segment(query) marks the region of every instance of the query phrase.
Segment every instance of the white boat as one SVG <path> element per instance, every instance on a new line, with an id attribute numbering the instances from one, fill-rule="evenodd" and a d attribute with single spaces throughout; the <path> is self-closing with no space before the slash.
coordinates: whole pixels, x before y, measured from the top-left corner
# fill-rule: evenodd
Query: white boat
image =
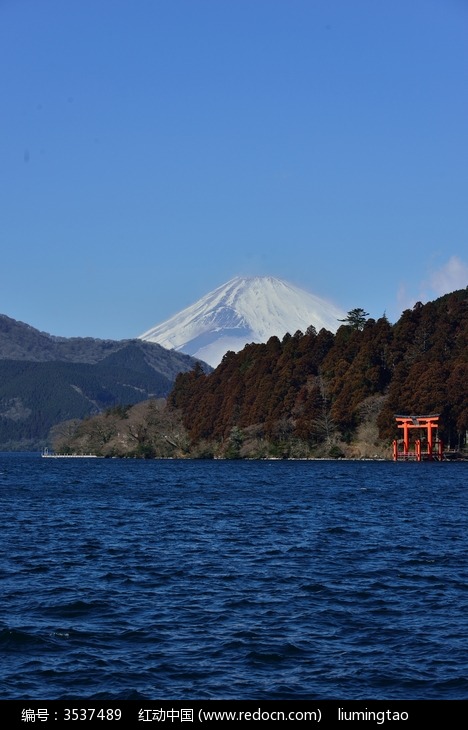
<path id="1" fill-rule="evenodd" d="M 57 454 L 49 452 L 49 448 L 45 448 L 41 454 L 42 458 L 101 458 L 94 454 L 90 454 L 92 453 L 84 454 L 73 453 L 69 454 Z"/>

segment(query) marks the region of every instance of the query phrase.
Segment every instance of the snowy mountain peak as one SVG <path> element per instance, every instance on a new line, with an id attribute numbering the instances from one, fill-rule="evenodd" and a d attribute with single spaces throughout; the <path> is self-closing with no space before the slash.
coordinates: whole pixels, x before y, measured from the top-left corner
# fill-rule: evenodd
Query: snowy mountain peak
<path id="1" fill-rule="evenodd" d="M 139 336 L 140 339 L 156 342 L 165 347 L 187 353 L 216 367 L 228 350 L 239 351 L 249 342 L 265 342 L 273 335 L 282 338 L 286 332 L 293 334 L 298 330 L 305 331 L 312 324 L 318 331 L 323 328 L 335 332 L 338 326 L 338 320 L 344 318 L 345 314 L 332 304 L 285 281 L 271 276 L 258 277 L 236 277 L 206 295 L 189 307 Z"/>

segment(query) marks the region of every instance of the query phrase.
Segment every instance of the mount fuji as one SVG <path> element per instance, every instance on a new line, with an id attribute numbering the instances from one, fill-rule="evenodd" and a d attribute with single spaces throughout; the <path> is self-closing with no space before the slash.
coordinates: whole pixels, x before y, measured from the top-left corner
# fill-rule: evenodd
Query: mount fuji
<path id="1" fill-rule="evenodd" d="M 206 295 L 190 306 L 140 335 L 139 339 L 155 342 L 167 348 L 186 353 L 216 367 L 226 352 L 230 350 L 237 352 L 250 342 L 263 343 L 274 335 L 281 338 L 288 332 L 293 335 L 297 330 L 305 331 L 312 324 L 318 331 L 323 328 L 335 332 L 338 327 L 338 320 L 345 318 L 345 313 L 331 303 L 278 278 L 265 276 L 261 277 L 236 277 Z"/>

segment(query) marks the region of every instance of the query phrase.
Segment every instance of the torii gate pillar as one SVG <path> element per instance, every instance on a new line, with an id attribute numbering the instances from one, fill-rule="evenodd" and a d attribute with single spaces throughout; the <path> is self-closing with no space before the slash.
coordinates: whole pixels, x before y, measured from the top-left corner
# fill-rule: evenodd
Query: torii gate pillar
<path id="1" fill-rule="evenodd" d="M 429 460 L 433 460 L 434 444 L 434 439 L 433 430 L 438 428 L 439 414 L 425 416 L 409 416 L 395 415 L 398 427 L 403 430 L 403 459 L 415 458 L 417 461 L 421 461 L 423 455 Z M 427 450 L 422 455 L 421 448 L 421 443 L 419 439 L 415 442 L 415 447 L 414 451 L 410 451 L 410 444 L 409 433 L 410 429 L 415 429 L 426 430 L 426 436 Z M 399 459 L 398 444 L 395 440 L 393 447 L 393 458 L 395 461 Z M 439 441 L 438 457 L 441 461 L 443 453 L 443 444 Z"/>

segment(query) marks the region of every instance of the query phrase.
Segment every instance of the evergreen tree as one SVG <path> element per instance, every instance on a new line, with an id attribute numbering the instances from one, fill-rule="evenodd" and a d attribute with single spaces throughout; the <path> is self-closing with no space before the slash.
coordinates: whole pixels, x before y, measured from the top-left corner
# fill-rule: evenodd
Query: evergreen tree
<path id="1" fill-rule="evenodd" d="M 361 330 L 363 329 L 367 318 L 370 314 L 361 308 L 355 308 L 347 312 L 347 317 L 338 321 L 343 322 L 350 326 L 354 329 Z"/>

